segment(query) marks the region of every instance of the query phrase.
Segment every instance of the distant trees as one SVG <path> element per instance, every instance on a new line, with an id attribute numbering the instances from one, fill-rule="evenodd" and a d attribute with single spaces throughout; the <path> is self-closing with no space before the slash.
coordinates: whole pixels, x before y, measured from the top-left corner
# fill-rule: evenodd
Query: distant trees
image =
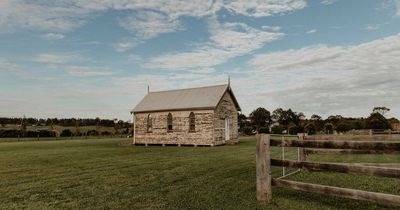
<path id="1" fill-rule="evenodd" d="M 24 117 L 18 118 L 12 118 L 0 117 L 0 125 L 21 125 L 22 123 L 27 126 L 33 126 L 31 125 L 42 126 L 50 126 L 54 125 L 66 127 L 75 127 L 77 123 L 80 126 L 95 126 L 110 127 L 114 127 L 114 120 L 107 119 L 93 118 L 95 119 L 87 118 L 78 119 L 74 118 L 62 118 L 64 119 L 52 118 L 43 119 L 29 118 Z M 125 127 L 131 124 L 132 123 L 122 121 L 117 123 L 124 125 L 120 127 Z"/>
<path id="2" fill-rule="evenodd" d="M 384 116 L 386 112 L 390 111 L 390 109 L 386 107 L 382 106 L 384 107 L 374 107 L 373 110 L 374 113 L 378 113 L 382 115 L 383 116 Z"/>
<path id="3" fill-rule="evenodd" d="M 388 120 L 380 113 L 378 112 L 372 112 L 368 118 L 367 117 L 366 123 L 366 127 L 369 129 L 387 129 L 391 128 L 391 127 Z"/>
<path id="4" fill-rule="evenodd" d="M 270 128 L 267 130 L 272 133 L 279 134 L 285 133 L 294 134 L 305 132 L 309 134 L 323 133 L 332 134 L 335 132 L 344 133 L 354 129 L 390 129 L 392 124 L 400 122 L 395 118 L 386 119 L 384 114 L 391 110 L 386 107 L 375 107 L 368 118 L 358 118 L 344 117 L 341 115 L 332 115 L 324 119 L 319 115 L 313 113 L 310 118 L 306 119 L 305 115 L 301 112 L 296 112 L 291 109 L 286 109 L 278 108 L 271 112 L 261 107 L 260 107 L 251 112 L 249 118 L 242 114 L 238 115 L 238 123 L 240 127 L 240 132 L 244 133 L 247 135 L 251 134 L 250 129 L 259 133 L 266 132 L 266 128 Z"/>
<path id="5" fill-rule="evenodd" d="M 269 132 L 269 128 L 271 121 L 271 113 L 267 110 L 265 108 L 259 107 L 250 113 L 250 119 L 252 124 L 258 132 L 262 128 L 265 133 L 265 129 L 266 127 Z"/>

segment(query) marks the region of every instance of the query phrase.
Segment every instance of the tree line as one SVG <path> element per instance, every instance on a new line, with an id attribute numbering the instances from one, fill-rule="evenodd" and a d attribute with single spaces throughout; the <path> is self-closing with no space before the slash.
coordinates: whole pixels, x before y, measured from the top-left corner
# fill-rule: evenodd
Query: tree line
<path id="1" fill-rule="evenodd" d="M 374 107 L 370 115 L 366 118 L 362 117 L 358 118 L 346 117 L 339 115 L 333 115 L 324 119 L 320 116 L 316 114 L 311 115 L 309 119 L 301 112 L 296 112 L 291 109 L 286 109 L 278 108 L 271 112 L 263 107 L 259 107 L 253 111 L 247 116 L 243 114 L 239 114 L 238 118 L 239 130 L 242 134 L 249 135 L 256 133 L 269 133 L 280 134 L 284 133 L 291 134 L 303 133 L 314 134 L 319 133 L 332 134 L 334 131 L 342 133 L 355 129 L 355 130 L 368 129 L 391 129 L 392 124 L 400 122 L 395 118 L 386 119 L 385 113 L 391 110 L 386 107 Z"/>
<path id="2" fill-rule="evenodd" d="M 0 117 L 0 126 L 4 126 L 8 124 L 11 125 L 21 125 L 23 124 L 27 126 L 49 126 L 56 125 L 65 127 L 72 126 L 76 126 L 77 124 L 80 126 L 96 126 L 109 127 L 113 127 L 117 124 L 126 126 L 131 124 L 130 122 L 116 119 L 112 119 L 88 118 L 49 118 L 45 119 L 39 118 L 33 118 L 29 117 L 29 118 L 24 117 L 18 118 L 14 118 Z"/>
<path id="3" fill-rule="evenodd" d="M 0 138 L 29 137 L 54 137 L 59 136 L 63 137 L 78 136 L 98 136 L 100 135 L 105 136 L 121 134 L 132 134 L 132 125 L 129 121 L 125 121 L 116 119 L 111 120 L 107 119 L 93 118 L 95 119 L 87 118 L 78 119 L 74 118 L 50 118 L 46 119 L 28 118 L 25 117 L 21 118 L 10 118 L 2 117 L 0 120 Z M 87 126 L 96 126 L 96 129 L 81 131 L 81 128 Z M 100 127 L 110 127 L 114 129 L 113 131 L 101 131 Z M 5 127 L 8 125 L 15 125 L 18 127 L 13 129 Z M 74 127 L 72 128 L 66 128 L 59 130 L 56 129 L 56 126 L 65 127 Z M 33 130 L 31 129 L 27 129 L 28 126 L 33 126 L 38 128 Z M 46 126 L 50 128 L 43 128 L 40 126 Z"/>

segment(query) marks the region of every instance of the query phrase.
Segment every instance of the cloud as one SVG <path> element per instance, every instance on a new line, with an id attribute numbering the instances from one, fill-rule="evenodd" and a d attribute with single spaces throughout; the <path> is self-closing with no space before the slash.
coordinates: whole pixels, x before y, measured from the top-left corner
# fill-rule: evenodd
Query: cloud
<path id="1" fill-rule="evenodd" d="M 8 60 L 4 58 L 0 58 L 0 72 L 14 72 L 19 69 L 17 65 L 9 62 Z"/>
<path id="2" fill-rule="evenodd" d="M 311 34 L 317 32 L 317 30 L 316 29 L 312 29 L 307 31 L 306 30 L 306 34 Z"/>
<path id="3" fill-rule="evenodd" d="M 395 0 L 394 4 L 395 2 L 395 6 L 397 11 L 396 12 L 396 16 L 400 16 L 400 0 Z"/>
<path id="4" fill-rule="evenodd" d="M 262 29 L 274 31 L 278 31 L 282 29 L 281 27 L 277 26 L 262 26 Z"/>
<path id="5" fill-rule="evenodd" d="M 65 38 L 65 36 L 63 34 L 59 33 L 46 33 L 48 34 L 44 34 L 43 37 L 44 38 L 48 40 L 57 40 Z"/>
<path id="6" fill-rule="evenodd" d="M 70 31 L 79 27 L 87 21 L 83 19 L 87 18 L 91 11 L 80 7 L 75 7 L 72 1 L 58 1 L 48 2 L 38 1 L 34 2 L 21 0 L 20 1 L 10 0 L 2 0 L 0 7 L 0 28 L 7 31 L 21 29 L 30 29 L 42 31 L 52 31 L 63 32 Z"/>
<path id="7" fill-rule="evenodd" d="M 173 32 L 178 30 L 182 30 L 183 28 L 182 24 L 180 23 L 178 19 L 172 18 L 165 14 L 159 12 L 149 11 L 139 11 L 139 12 L 132 14 L 125 18 L 120 21 L 120 25 L 124 28 L 130 31 L 140 38 L 145 39 L 150 39 L 155 37 L 159 34 Z"/>
<path id="8" fill-rule="evenodd" d="M 253 70 L 247 76 L 243 76 L 238 80 L 240 85 L 238 94 L 241 100 L 246 102 L 245 107 L 265 106 L 270 108 L 283 107 L 290 107 L 309 114 L 313 112 L 322 114 L 326 116 L 332 114 L 341 114 L 353 116 L 363 116 L 370 112 L 372 107 L 383 105 L 390 107 L 397 107 L 400 102 L 400 94 L 398 90 L 400 86 L 400 71 L 398 67 L 400 63 L 400 34 L 395 35 L 352 46 L 328 46 L 320 45 L 304 48 L 254 55 L 252 59 L 248 61 L 249 68 Z"/>
<path id="9" fill-rule="evenodd" d="M 326 5 L 330 5 L 336 2 L 338 0 L 322 0 L 321 3 L 322 4 Z"/>
<path id="10" fill-rule="evenodd" d="M 80 66 L 69 66 L 65 69 L 68 74 L 69 74 L 76 77 L 88 77 L 105 76 L 109 76 L 115 74 L 114 72 L 108 69 L 103 68 L 99 68 Z"/>
<path id="11" fill-rule="evenodd" d="M 284 34 L 276 32 L 267 32 L 253 28 L 243 23 L 225 23 L 221 24 L 215 20 L 211 20 L 209 24 L 209 30 L 211 34 L 210 41 L 198 45 L 198 47 L 192 51 L 179 53 L 168 53 L 151 59 L 145 66 L 149 68 L 157 68 L 173 70 L 180 70 L 190 68 L 200 68 L 211 67 L 226 62 L 228 59 L 247 54 L 263 46 L 266 42 L 270 42 L 281 38 Z"/>
<path id="12" fill-rule="evenodd" d="M 133 38 L 126 38 L 128 39 L 123 39 L 113 44 L 113 48 L 118 52 L 125 52 L 133 48 L 142 43 L 143 43 L 143 41 Z"/>
<path id="13" fill-rule="evenodd" d="M 34 61 L 44 63 L 60 64 L 69 62 L 70 61 L 71 61 L 74 56 L 69 55 L 65 55 L 49 54 L 39 54 L 41 55 L 37 55 L 34 59 Z"/>
<path id="14" fill-rule="evenodd" d="M 247 0 L 248 1 L 242 0 L 225 0 L 221 6 L 222 7 L 233 13 L 254 17 L 263 17 L 270 16 L 287 12 L 290 12 L 295 10 L 302 9 L 306 6 L 306 2 L 301 0 L 302 1 L 296 0 L 274 1 L 269 1 Z"/>
<path id="15" fill-rule="evenodd" d="M 251 17 L 263 17 L 291 12 L 300 9 L 304 8 L 306 4 L 305 0 L 268 1 L 248 0 L 216 0 L 212 1 L 196 0 L 190 2 L 183 0 L 157 0 L 137 1 L 115 0 L 94 0 L 90 1 L 84 0 L 33 1 L 25 0 L 3 0 L 0 4 L 0 31 L 8 30 L 29 29 L 41 31 L 50 31 L 54 33 L 68 32 L 80 27 L 92 19 L 109 10 L 123 11 L 127 14 L 127 18 L 120 20 L 120 25 L 126 29 L 132 32 L 140 38 L 149 39 L 158 35 L 158 34 L 171 32 L 184 29 L 179 20 L 180 17 L 193 17 L 197 18 L 208 17 L 215 15 L 221 10 L 226 10 L 233 14 Z"/>

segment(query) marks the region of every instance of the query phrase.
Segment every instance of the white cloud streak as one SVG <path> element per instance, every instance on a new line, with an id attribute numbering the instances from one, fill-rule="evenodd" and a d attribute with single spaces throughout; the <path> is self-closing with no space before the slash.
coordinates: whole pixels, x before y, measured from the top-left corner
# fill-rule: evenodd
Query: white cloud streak
<path id="1" fill-rule="evenodd" d="M 317 32 L 317 30 L 316 29 L 312 29 L 307 31 L 306 30 L 306 34 L 311 34 Z"/>
<path id="2" fill-rule="evenodd" d="M 67 63 L 67 62 L 72 61 L 75 56 L 67 55 L 49 54 L 38 54 L 34 59 L 34 61 L 44 63 L 58 64 Z"/>
<path id="3" fill-rule="evenodd" d="M 46 33 L 48 34 L 44 34 L 43 37 L 44 38 L 48 40 L 59 40 L 65 38 L 65 36 L 63 34 L 59 33 Z"/>
<path id="4" fill-rule="evenodd" d="M 72 76 L 79 77 L 92 77 L 105 76 L 109 76 L 114 74 L 116 73 L 108 69 L 91 67 L 79 66 L 69 66 L 65 68 L 66 72 Z"/>
<path id="5" fill-rule="evenodd" d="M 313 112 L 322 114 L 326 116 L 332 114 L 341 114 L 353 116 L 362 116 L 370 112 L 372 107 L 383 105 L 393 108 L 400 115 L 400 95 L 398 91 L 400 87 L 400 59 L 400 34 L 348 47 L 339 46 L 331 47 L 321 45 L 310 47 L 256 55 L 247 64 L 255 70 L 239 81 L 240 98 L 246 103 L 245 107 L 255 107 L 259 105 L 272 108 L 281 107 L 291 107 L 309 114 Z"/>
<path id="6" fill-rule="evenodd" d="M 253 28 L 243 23 L 228 23 L 220 24 L 219 22 L 210 20 L 209 30 L 211 34 L 210 41 L 199 45 L 197 48 L 192 51 L 180 53 L 169 53 L 153 58 L 145 67 L 152 68 L 157 68 L 173 70 L 183 70 L 189 68 L 200 68 L 211 67 L 225 62 L 229 59 L 235 57 L 247 54 L 263 46 L 266 42 L 270 42 L 281 38 L 284 34 L 277 32 L 267 32 Z"/>

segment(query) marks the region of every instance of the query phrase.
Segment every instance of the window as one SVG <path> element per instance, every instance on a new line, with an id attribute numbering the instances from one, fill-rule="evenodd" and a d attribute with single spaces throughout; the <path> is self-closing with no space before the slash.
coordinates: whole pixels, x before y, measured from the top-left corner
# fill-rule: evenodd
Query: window
<path id="1" fill-rule="evenodd" d="M 172 132 L 173 128 L 173 118 L 171 113 L 169 113 L 167 117 L 167 130 L 168 132 Z"/>
<path id="2" fill-rule="evenodd" d="M 191 112 L 189 116 L 189 132 L 195 132 L 195 116 L 193 112 Z"/>
<path id="3" fill-rule="evenodd" d="M 147 132 L 152 132 L 152 118 L 151 114 L 148 114 L 147 121 Z"/>

